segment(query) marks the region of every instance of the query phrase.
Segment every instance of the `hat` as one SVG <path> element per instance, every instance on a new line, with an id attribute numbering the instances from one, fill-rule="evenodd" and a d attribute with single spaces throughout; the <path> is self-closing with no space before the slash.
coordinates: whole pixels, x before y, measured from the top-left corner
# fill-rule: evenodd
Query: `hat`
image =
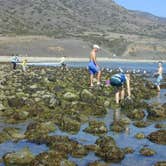
<path id="1" fill-rule="evenodd" d="M 94 43 L 93 48 L 99 49 L 101 48 L 97 45 L 95 44 Z"/>

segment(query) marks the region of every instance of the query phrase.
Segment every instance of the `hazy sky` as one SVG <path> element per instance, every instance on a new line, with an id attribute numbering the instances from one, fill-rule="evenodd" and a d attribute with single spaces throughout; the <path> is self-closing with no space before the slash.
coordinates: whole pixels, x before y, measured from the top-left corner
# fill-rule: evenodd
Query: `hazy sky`
<path id="1" fill-rule="evenodd" d="M 166 17 L 166 0 L 113 0 L 116 2 L 122 6 L 123 6 L 128 9 L 134 10 L 138 10 L 148 12 L 153 14 L 157 16 L 164 17 Z"/>

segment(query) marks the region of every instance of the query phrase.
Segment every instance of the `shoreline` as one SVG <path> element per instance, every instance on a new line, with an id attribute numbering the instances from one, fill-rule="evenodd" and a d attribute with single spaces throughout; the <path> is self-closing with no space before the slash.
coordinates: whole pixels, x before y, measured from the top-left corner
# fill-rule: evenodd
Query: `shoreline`
<path id="1" fill-rule="evenodd" d="M 133 62 L 138 63 L 136 62 L 141 63 L 154 63 L 159 61 L 163 61 L 161 62 L 166 63 L 166 60 L 156 60 L 146 59 L 148 60 L 142 59 L 128 59 L 114 58 L 110 58 L 104 57 L 102 58 L 97 58 L 97 61 L 100 62 L 131 62 L 131 63 Z M 24 60 L 22 59 L 27 59 L 28 62 L 37 63 L 43 62 L 50 63 L 58 63 L 56 62 L 61 61 L 61 58 L 53 57 L 24 57 L 23 56 L 19 57 L 20 61 Z M 89 60 L 89 58 L 78 58 L 72 57 L 68 57 L 64 59 L 66 60 L 64 61 L 69 62 L 88 62 Z M 0 63 L 12 62 L 11 61 L 11 56 L 0 56 Z"/>

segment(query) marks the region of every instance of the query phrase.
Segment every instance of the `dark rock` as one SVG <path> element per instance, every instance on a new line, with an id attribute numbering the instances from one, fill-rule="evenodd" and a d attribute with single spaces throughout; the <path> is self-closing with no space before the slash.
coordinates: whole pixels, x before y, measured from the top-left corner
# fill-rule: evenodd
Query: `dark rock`
<path id="1" fill-rule="evenodd" d="M 89 127 L 84 130 L 86 132 L 96 134 L 103 134 L 107 132 L 107 130 L 106 126 L 104 122 L 95 121 L 91 121 L 90 123 L 89 121 Z"/>
<path id="2" fill-rule="evenodd" d="M 145 156 L 152 156 L 156 154 L 156 153 L 153 149 L 147 148 L 142 148 L 140 151 L 141 154 Z"/>
<path id="3" fill-rule="evenodd" d="M 158 162 L 153 166 L 166 166 L 166 161 L 160 161 Z"/>
<path id="4" fill-rule="evenodd" d="M 29 165 L 34 158 L 33 154 L 30 152 L 28 148 L 25 148 L 17 152 L 14 152 L 8 153 L 3 156 L 3 160 L 6 166 L 22 166 Z"/>
<path id="5" fill-rule="evenodd" d="M 150 134 L 149 134 L 147 138 L 151 141 L 158 144 L 166 145 L 166 130 L 159 130 L 154 132 L 153 132 Z"/>
<path id="6" fill-rule="evenodd" d="M 97 155 L 106 161 L 116 162 L 120 162 L 124 157 L 124 152 L 118 147 L 117 147 L 115 142 L 113 138 L 109 137 L 103 137 L 99 138 L 96 142 L 96 143 L 99 147 L 99 149 L 96 153 L 96 155 Z"/>

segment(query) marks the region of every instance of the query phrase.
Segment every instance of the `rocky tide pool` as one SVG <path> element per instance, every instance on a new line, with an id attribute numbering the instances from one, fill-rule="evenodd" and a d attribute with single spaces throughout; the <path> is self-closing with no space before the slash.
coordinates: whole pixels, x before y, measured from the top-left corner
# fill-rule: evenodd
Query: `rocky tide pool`
<path id="1" fill-rule="evenodd" d="M 28 68 L 27 72 L 23 73 L 19 67 L 13 72 L 10 65 L 1 65 L 0 76 L 1 80 L 0 91 L 0 166 L 68 166 L 134 166 L 162 166 L 166 165 L 166 155 L 165 151 L 166 145 L 166 79 L 165 74 L 161 92 L 157 93 L 151 74 L 145 73 L 131 74 L 132 100 L 124 99 L 119 106 L 115 104 L 114 97 L 115 90 L 111 87 L 105 86 L 105 79 L 116 71 L 113 70 L 103 69 L 102 74 L 102 85 L 89 88 L 89 74 L 86 68 L 70 68 L 66 70 L 59 67 L 32 66 Z"/>

